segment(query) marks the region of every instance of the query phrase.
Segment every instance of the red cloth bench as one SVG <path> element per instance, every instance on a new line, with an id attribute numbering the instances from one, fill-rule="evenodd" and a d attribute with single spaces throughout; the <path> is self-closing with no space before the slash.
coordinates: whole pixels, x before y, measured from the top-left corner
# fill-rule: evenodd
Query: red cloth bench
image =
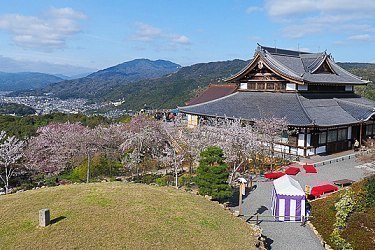
<path id="1" fill-rule="evenodd" d="M 293 166 L 289 167 L 289 168 L 285 170 L 285 173 L 288 175 L 295 175 L 300 172 L 300 169 L 298 167 L 294 167 Z"/>
<path id="2" fill-rule="evenodd" d="M 337 187 L 330 184 L 324 184 L 326 185 L 314 186 L 311 190 L 311 195 L 316 196 L 314 197 L 319 197 L 324 194 L 327 193 L 335 191 L 339 190 L 338 189 Z"/>
<path id="3" fill-rule="evenodd" d="M 303 168 L 305 169 L 306 173 L 317 173 L 317 172 L 316 168 L 312 165 L 304 165 Z"/>
<path id="4" fill-rule="evenodd" d="M 285 175 L 285 173 L 281 172 L 273 172 L 269 173 L 266 173 L 264 176 L 265 178 L 270 179 L 276 179 L 280 177 Z"/>

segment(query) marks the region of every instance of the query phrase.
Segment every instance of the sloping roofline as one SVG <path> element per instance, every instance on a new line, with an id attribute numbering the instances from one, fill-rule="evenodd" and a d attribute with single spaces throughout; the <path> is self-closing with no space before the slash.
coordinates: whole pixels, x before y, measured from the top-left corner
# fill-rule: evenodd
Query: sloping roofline
<path id="1" fill-rule="evenodd" d="M 269 69 L 274 73 L 282 77 L 291 82 L 299 84 L 312 83 L 350 84 L 353 85 L 365 85 L 371 81 L 362 80 L 362 78 L 350 73 L 335 63 L 330 55 L 325 52 L 315 53 L 266 47 L 259 44 L 258 45 L 253 58 L 246 66 L 237 73 L 225 79 L 226 82 L 234 82 L 251 71 L 256 66 L 258 61 L 261 60 L 266 66 Z M 304 58 L 312 57 L 313 58 L 317 58 L 305 68 L 305 72 L 301 74 L 284 64 L 275 58 L 276 55 L 285 57 Z M 319 68 L 325 61 L 328 65 L 330 69 L 334 74 L 335 78 L 329 75 L 325 78 L 317 81 L 316 78 L 312 77 Z"/>

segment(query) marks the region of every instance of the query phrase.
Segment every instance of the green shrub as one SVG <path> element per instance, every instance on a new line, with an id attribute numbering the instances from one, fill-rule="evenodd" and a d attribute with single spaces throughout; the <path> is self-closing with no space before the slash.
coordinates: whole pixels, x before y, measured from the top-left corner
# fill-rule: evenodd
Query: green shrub
<path id="1" fill-rule="evenodd" d="M 370 207 L 371 205 L 375 203 L 375 175 L 372 175 L 367 181 L 364 188 L 365 192 L 365 201 L 366 207 Z"/>
<path id="2" fill-rule="evenodd" d="M 107 177 L 112 177 L 118 175 L 119 171 L 122 166 L 122 164 L 118 161 L 113 160 L 100 156 L 96 156 L 91 159 L 90 164 L 90 178 Z M 73 169 L 73 171 L 69 174 L 71 175 L 66 178 L 67 179 L 74 181 L 76 180 L 85 181 L 87 177 L 87 158 L 82 164 Z"/>
<path id="3" fill-rule="evenodd" d="M 212 146 L 201 152 L 201 159 L 197 171 L 196 183 L 197 183 L 199 190 L 200 195 L 207 195 L 212 196 L 212 198 L 216 200 L 223 201 L 227 199 L 232 196 L 232 190 L 227 182 L 229 175 L 228 168 L 224 161 L 223 150 L 216 146 Z"/>
<path id="4" fill-rule="evenodd" d="M 162 177 L 156 179 L 155 182 L 157 184 L 160 186 L 167 186 L 168 184 L 166 176 L 162 176 Z"/>
<path id="5" fill-rule="evenodd" d="M 178 182 L 180 186 L 191 187 L 194 185 L 194 176 L 193 176 L 189 174 L 185 174 L 183 175 L 178 178 Z"/>

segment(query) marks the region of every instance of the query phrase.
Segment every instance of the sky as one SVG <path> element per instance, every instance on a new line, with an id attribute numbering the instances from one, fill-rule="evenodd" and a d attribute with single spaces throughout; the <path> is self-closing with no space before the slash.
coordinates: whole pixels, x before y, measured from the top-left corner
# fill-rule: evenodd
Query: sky
<path id="1" fill-rule="evenodd" d="M 105 68 L 137 58 L 164 59 L 186 66 L 203 62 L 231 60 L 237 59 L 251 60 L 258 43 L 265 46 L 313 52 L 327 51 L 332 54 L 336 61 L 345 62 L 375 62 L 375 0 L 267 0 L 263 1 L 251 0 L 142 0 L 132 1 L 114 0 L 110 1 L 100 0 L 49 0 L 0 0 L 0 65 L 7 65 L 10 72 L 13 64 L 21 71 L 42 67 L 44 71 L 61 71 L 53 73 L 77 74 L 92 70 Z"/>

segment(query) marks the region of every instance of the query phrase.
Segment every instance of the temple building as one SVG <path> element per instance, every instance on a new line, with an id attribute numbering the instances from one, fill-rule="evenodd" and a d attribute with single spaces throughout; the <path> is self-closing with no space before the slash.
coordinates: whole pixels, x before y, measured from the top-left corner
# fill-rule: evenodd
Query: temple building
<path id="1" fill-rule="evenodd" d="M 355 140 L 361 141 L 375 135 L 375 102 L 354 94 L 354 86 L 365 85 L 369 82 L 348 72 L 335 63 L 332 56 L 326 52 L 314 53 L 296 51 L 266 47 L 258 45 L 253 58 L 250 63 L 236 74 L 229 77 L 225 81 L 231 86 L 237 86 L 232 92 L 217 98 L 209 98 L 217 96 L 214 88 L 210 87 L 187 106 L 179 107 L 180 111 L 186 114 L 190 126 L 198 125 L 199 119 L 206 117 L 235 118 L 251 122 L 258 119 L 270 117 L 286 118 L 289 128 L 295 133 L 287 133 L 277 146 L 277 150 L 291 154 L 306 156 L 325 153 L 329 154 L 351 149 Z"/>

